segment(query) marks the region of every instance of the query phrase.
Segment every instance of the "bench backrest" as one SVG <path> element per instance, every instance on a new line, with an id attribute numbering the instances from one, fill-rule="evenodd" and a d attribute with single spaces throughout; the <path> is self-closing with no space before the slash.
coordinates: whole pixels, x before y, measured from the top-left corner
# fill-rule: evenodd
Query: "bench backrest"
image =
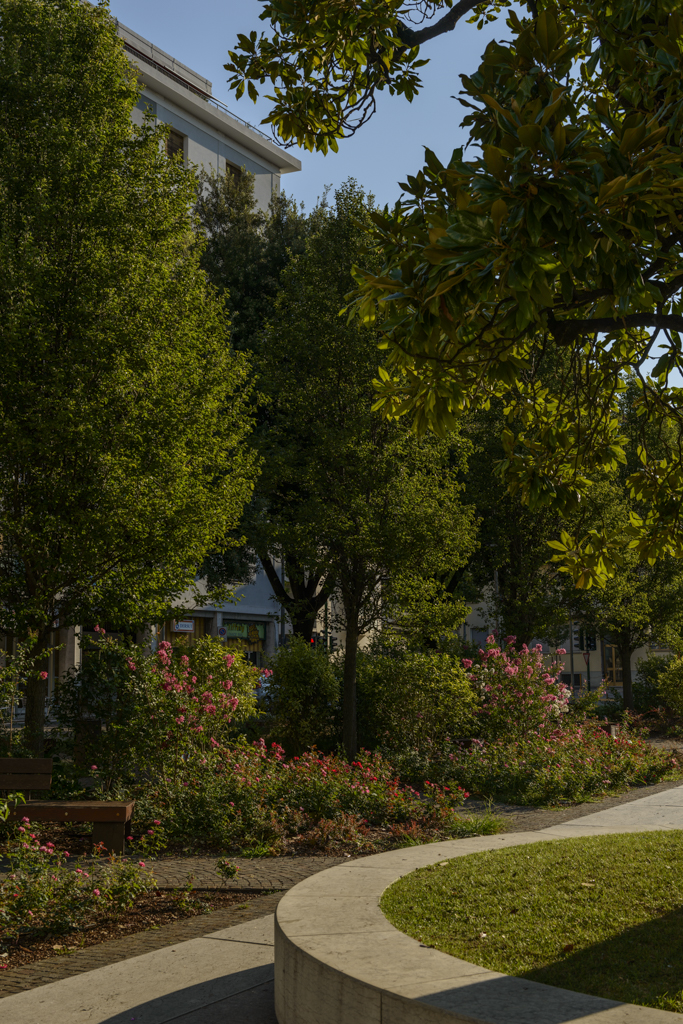
<path id="1" fill-rule="evenodd" d="M 0 758 L 0 790 L 18 791 L 33 790 L 47 790 L 51 787 L 53 758 Z"/>

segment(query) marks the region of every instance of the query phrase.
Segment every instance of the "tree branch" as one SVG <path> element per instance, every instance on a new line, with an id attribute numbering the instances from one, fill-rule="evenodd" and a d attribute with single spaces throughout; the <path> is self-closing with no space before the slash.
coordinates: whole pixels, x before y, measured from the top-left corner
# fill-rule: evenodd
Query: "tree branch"
<path id="1" fill-rule="evenodd" d="M 480 0 L 460 0 L 445 16 L 435 23 L 416 31 L 401 21 L 397 22 L 397 36 L 408 46 L 413 47 L 454 29 L 457 23 L 463 15 L 468 13 L 476 7 Z"/>
<path id="2" fill-rule="evenodd" d="M 292 600 L 285 589 L 282 582 L 275 569 L 271 559 L 268 555 L 259 555 L 260 560 L 274 594 L 278 601 L 285 606 Z"/>
<path id="3" fill-rule="evenodd" d="M 683 331 L 683 316 L 671 314 L 643 313 L 637 313 L 616 318 L 608 317 L 602 318 L 558 321 L 549 313 L 548 322 L 548 329 L 557 343 L 564 345 L 572 344 L 580 333 L 598 333 L 630 328 L 649 328 L 672 329 L 678 331 Z"/>

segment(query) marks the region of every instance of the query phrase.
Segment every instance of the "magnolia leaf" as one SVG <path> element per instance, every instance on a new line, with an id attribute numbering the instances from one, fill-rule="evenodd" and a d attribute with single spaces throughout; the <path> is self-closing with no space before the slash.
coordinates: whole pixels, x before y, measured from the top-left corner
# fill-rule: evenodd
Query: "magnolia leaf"
<path id="1" fill-rule="evenodd" d="M 558 42 L 559 34 L 557 23 L 551 12 L 547 10 L 544 10 L 539 13 L 536 24 L 536 37 L 547 57 L 552 51 Z"/>
<path id="2" fill-rule="evenodd" d="M 537 148 L 541 138 L 542 132 L 541 125 L 533 124 L 520 126 L 517 131 L 519 139 L 523 146 L 534 150 Z"/>
<path id="3" fill-rule="evenodd" d="M 483 148 L 484 158 L 487 168 L 492 175 L 500 180 L 505 176 L 505 159 L 500 149 L 492 145 L 485 145 Z"/>
<path id="4" fill-rule="evenodd" d="M 507 205 L 503 199 L 498 199 L 493 204 L 491 210 L 491 216 L 496 234 L 500 235 L 500 227 L 502 220 L 508 216 L 508 209 Z"/>

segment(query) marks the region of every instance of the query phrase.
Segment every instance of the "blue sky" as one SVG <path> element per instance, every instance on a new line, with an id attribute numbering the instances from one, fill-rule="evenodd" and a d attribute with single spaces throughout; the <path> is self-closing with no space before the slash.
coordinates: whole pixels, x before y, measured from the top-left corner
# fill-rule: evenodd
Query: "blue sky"
<path id="1" fill-rule="evenodd" d="M 285 190 L 310 209 L 326 185 L 337 186 L 352 175 L 382 203 L 393 203 L 400 194 L 399 182 L 422 166 L 425 145 L 446 161 L 455 145 L 463 145 L 467 137 L 458 127 L 465 110 L 451 96 L 460 90 L 459 74 L 475 71 L 488 40 L 506 33 L 504 22 L 477 32 L 476 26 L 463 23 L 452 32 L 425 45 L 421 55 L 431 61 L 423 70 L 424 89 L 411 105 L 401 97 L 380 96 L 377 115 L 354 137 L 340 143 L 340 153 L 324 156 L 295 150 L 302 162 L 302 171 L 282 179 Z M 111 14 L 213 82 L 213 94 L 233 108 L 237 114 L 256 125 L 268 113 L 268 102 L 261 100 L 256 106 L 246 98 L 236 103 L 226 84 L 227 74 L 223 67 L 238 34 L 265 27 L 258 17 L 263 5 L 256 0 L 110 0 Z"/>

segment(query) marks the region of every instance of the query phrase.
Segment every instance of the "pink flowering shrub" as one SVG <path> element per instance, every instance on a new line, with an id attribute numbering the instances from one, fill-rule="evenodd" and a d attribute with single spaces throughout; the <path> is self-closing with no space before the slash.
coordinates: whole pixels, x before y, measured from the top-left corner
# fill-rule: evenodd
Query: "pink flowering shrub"
<path id="1" fill-rule="evenodd" d="M 77 765 L 86 766 L 94 759 L 99 767 L 98 784 L 101 795 L 121 793 L 135 778 L 171 772 L 178 775 L 184 762 L 196 752 L 203 753 L 222 745 L 235 735 L 239 724 L 257 715 L 256 694 L 260 673 L 240 652 L 231 651 L 218 639 L 205 636 L 193 644 L 161 642 L 155 651 L 109 638 L 100 628 L 93 652 L 89 652 L 80 671 L 69 673 L 57 689 L 53 709 L 63 728 L 62 744 L 67 751 L 73 744 L 76 775 L 84 773 Z M 103 733 L 89 742 L 77 733 L 84 717 L 103 722 Z"/>
<path id="2" fill-rule="evenodd" d="M 25 817 L 20 825 L 12 831 L 2 851 L 8 865 L 8 872 L 0 877 L 0 934 L 8 938 L 19 938 L 24 934 L 38 935 L 50 932 L 65 932 L 78 927 L 102 911 L 120 913 L 129 908 L 138 894 L 152 890 L 156 885 L 152 878 L 133 863 L 110 858 L 107 862 L 88 867 L 79 862 L 68 867 L 69 852 L 57 849 L 50 841 L 43 845 L 31 830 L 29 817 Z"/>
<path id="3" fill-rule="evenodd" d="M 507 637 L 504 650 L 492 635 L 487 638 L 486 649 L 480 649 L 477 660 L 464 659 L 463 663 L 472 684 L 480 695 L 481 703 L 478 713 L 480 735 L 489 738 L 504 736 L 509 739 L 523 737 L 533 731 L 546 732 L 557 728 L 568 709 L 570 692 L 559 680 L 561 665 L 557 660 L 544 658 L 540 644 L 530 650 L 525 643 L 517 649 L 514 637 Z"/>

